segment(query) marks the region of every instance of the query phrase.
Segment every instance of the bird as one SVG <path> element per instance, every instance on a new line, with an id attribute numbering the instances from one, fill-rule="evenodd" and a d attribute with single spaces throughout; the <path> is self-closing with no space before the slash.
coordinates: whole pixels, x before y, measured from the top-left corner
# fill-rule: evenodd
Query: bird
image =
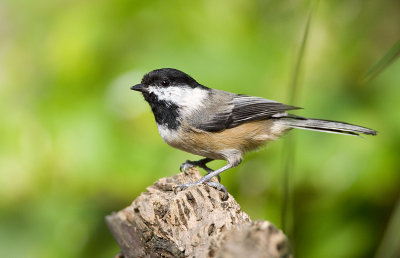
<path id="1" fill-rule="evenodd" d="M 361 134 L 370 135 L 377 135 L 376 131 L 365 127 L 337 121 L 307 118 L 287 113 L 287 111 L 295 110 L 300 108 L 260 97 L 238 94 L 207 87 L 199 83 L 189 75 L 179 70 L 171 68 L 162 68 L 151 71 L 144 75 L 140 83 L 130 87 L 131 90 L 139 91 L 151 107 L 159 133 L 165 143 L 173 147 L 205 158 L 195 161 L 186 160 L 180 167 L 181 171 L 185 171 L 191 167 L 197 166 L 203 169 L 208 173 L 197 182 L 190 182 L 177 186 L 175 190 L 183 190 L 188 187 L 201 184 L 206 184 L 224 192 L 223 200 L 228 198 L 227 189 L 220 183 L 220 173 L 238 165 L 242 162 L 245 153 L 255 150 L 268 143 L 275 140 L 294 128 L 340 134 L 357 136 Z M 213 170 L 206 165 L 213 160 L 225 160 L 227 164 L 218 169 Z M 210 181 L 213 177 L 218 177 L 218 183 Z"/>

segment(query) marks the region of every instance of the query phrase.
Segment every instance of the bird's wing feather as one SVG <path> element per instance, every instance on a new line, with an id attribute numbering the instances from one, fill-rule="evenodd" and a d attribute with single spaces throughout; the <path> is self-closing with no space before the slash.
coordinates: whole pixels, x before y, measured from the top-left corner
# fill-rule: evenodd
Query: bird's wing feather
<path id="1" fill-rule="evenodd" d="M 233 99 L 234 107 L 232 113 L 232 123 L 229 127 L 234 127 L 246 122 L 262 120 L 270 118 L 275 115 L 285 112 L 289 110 L 300 109 L 299 107 L 295 107 L 259 97 L 255 97 L 244 95 L 238 95 Z"/>
<path id="2" fill-rule="evenodd" d="M 217 108 L 213 114 L 208 114 L 208 119 L 204 120 L 196 126 L 197 128 L 205 131 L 214 132 L 235 127 L 247 122 L 263 120 L 270 118 L 277 114 L 286 112 L 287 110 L 300 109 L 297 107 L 291 106 L 263 98 L 244 95 L 234 95 L 229 101 L 228 103 L 222 104 Z"/>

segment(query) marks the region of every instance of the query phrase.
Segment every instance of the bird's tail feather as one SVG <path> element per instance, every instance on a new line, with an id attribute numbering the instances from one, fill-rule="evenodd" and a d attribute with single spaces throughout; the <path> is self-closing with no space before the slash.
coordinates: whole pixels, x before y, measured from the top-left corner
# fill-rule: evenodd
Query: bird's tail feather
<path id="1" fill-rule="evenodd" d="M 361 134 L 372 135 L 376 135 L 377 133 L 376 131 L 371 129 L 355 125 L 342 122 L 326 120 L 316 119 L 311 119 L 293 115 L 288 115 L 283 117 L 277 118 L 277 122 L 284 125 L 288 126 L 292 128 L 296 128 L 308 130 L 320 131 L 330 133 L 334 133 L 341 134 L 358 136 Z"/>

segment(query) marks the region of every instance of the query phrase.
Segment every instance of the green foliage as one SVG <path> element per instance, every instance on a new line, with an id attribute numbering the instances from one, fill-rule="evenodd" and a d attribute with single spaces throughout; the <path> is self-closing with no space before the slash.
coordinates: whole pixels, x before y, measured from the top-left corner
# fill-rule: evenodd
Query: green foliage
<path id="1" fill-rule="evenodd" d="M 294 140 L 292 136 L 285 139 L 284 152 L 284 165 L 282 171 L 282 198 L 281 221 L 281 227 L 288 237 L 292 238 L 293 230 L 293 197 L 293 189 L 290 183 L 290 179 L 292 176 L 294 168 L 294 155 L 295 157 Z M 297 99 L 299 91 L 299 86 L 298 84 L 300 72 L 303 61 L 310 28 L 311 20 L 318 5 L 319 1 L 315 0 L 310 9 L 303 33 L 298 54 L 295 61 L 295 65 L 290 84 L 289 93 L 289 104 L 295 106 L 297 105 Z"/>
<path id="2" fill-rule="evenodd" d="M 400 53 L 400 40 L 394 44 L 394 45 L 379 61 L 378 63 L 374 65 L 371 69 L 366 72 L 362 79 L 362 83 L 366 83 L 373 79 L 399 57 Z"/>
<path id="3" fill-rule="evenodd" d="M 158 178 L 175 174 L 183 160 L 199 158 L 166 146 L 159 136 L 149 108 L 140 95 L 129 90 L 130 86 L 139 82 L 143 74 L 155 68 L 172 67 L 183 70 L 207 86 L 234 92 L 264 97 L 288 103 L 288 92 L 311 2 L 293 1 L 125 1 L 57 1 L 39 0 L 33 3 L 21 0 L 4 0 L 0 5 L 0 257 L 110 257 L 119 251 L 104 222 L 104 216 L 127 205 Z M 293 130 L 290 134 L 296 136 L 294 165 L 290 180 L 292 191 L 292 240 L 296 257 L 369 257 L 375 254 L 386 232 L 394 232 L 387 229 L 390 219 L 399 195 L 400 120 L 397 113 L 400 108 L 400 62 L 394 58 L 398 52 L 398 46 L 387 52 L 399 38 L 398 14 L 400 7 L 398 1 L 321 1 L 314 11 L 297 83 L 302 86 L 296 91 L 296 104 L 305 108 L 295 114 L 360 124 L 378 130 L 379 136 L 362 138 Z M 223 174 L 222 181 L 252 219 L 267 219 L 281 226 L 283 141 L 278 140 L 259 152 L 249 154 L 240 166 Z M 376 76 L 361 87 L 358 81 L 372 66 Z M 382 246 L 394 249 L 392 241 L 384 241 Z M 210 164 L 214 169 L 224 163 L 218 161 Z M 384 66 L 373 66 L 381 59 Z"/>

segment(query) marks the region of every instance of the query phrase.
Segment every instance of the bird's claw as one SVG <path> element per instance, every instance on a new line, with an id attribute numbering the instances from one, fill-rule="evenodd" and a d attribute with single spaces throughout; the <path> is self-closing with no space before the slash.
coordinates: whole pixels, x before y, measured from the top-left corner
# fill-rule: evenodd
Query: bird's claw
<path id="1" fill-rule="evenodd" d="M 181 191 L 189 187 L 190 186 L 195 185 L 195 183 L 189 183 L 185 184 L 178 185 L 174 188 L 174 192 L 176 195 L 178 191 Z"/>
<path id="2" fill-rule="evenodd" d="M 204 169 L 207 173 L 208 174 L 214 172 L 213 170 L 208 167 L 202 162 L 198 161 L 194 161 L 186 160 L 185 162 L 180 165 L 180 170 L 181 172 L 185 172 L 190 168 L 195 167 L 199 167 Z M 217 175 L 218 182 L 221 182 L 221 178 L 220 175 Z"/>
<path id="3" fill-rule="evenodd" d="M 195 166 L 191 161 L 187 160 L 185 161 L 187 162 L 182 163 L 180 166 L 180 170 L 181 172 L 185 172 L 190 168 L 195 167 Z"/>
<path id="4" fill-rule="evenodd" d="M 211 182 L 206 182 L 207 185 L 216 189 L 223 192 L 223 197 L 221 199 L 222 201 L 226 201 L 227 200 L 229 196 L 228 197 L 228 192 L 224 185 L 220 184 L 221 183 Z"/>
<path id="5" fill-rule="evenodd" d="M 222 184 L 215 182 L 204 182 L 204 184 L 205 184 L 218 190 L 224 193 L 221 199 L 222 201 L 226 201 L 228 198 L 229 197 L 227 189 Z M 174 188 L 174 192 L 176 195 L 178 191 L 182 191 L 191 186 L 202 184 L 203 183 L 198 182 L 194 182 L 196 183 L 190 183 L 179 185 L 178 185 Z"/>

